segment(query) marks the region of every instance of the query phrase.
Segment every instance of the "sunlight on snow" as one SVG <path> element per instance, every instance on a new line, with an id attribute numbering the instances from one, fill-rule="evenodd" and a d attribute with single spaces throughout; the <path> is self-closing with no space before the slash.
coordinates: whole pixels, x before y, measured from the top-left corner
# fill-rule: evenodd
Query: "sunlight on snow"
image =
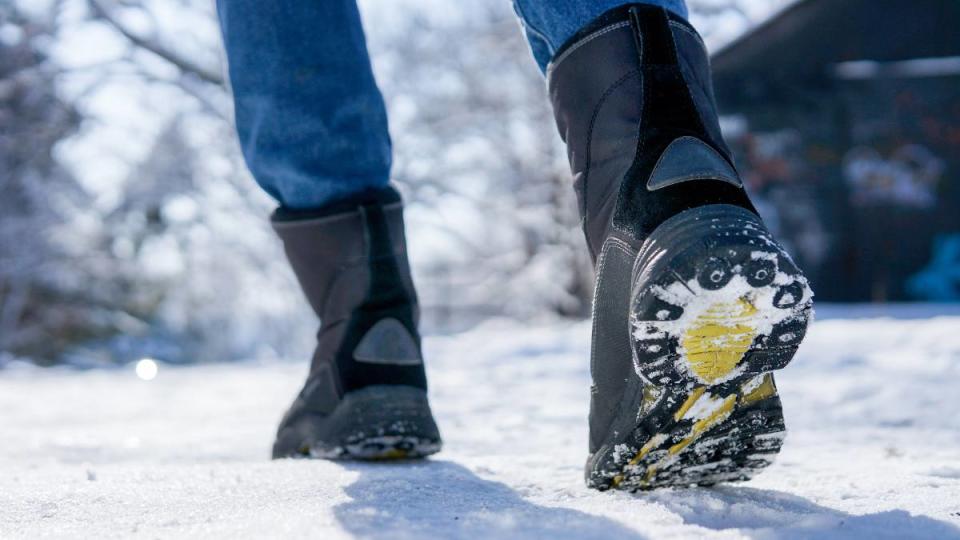
<path id="1" fill-rule="evenodd" d="M 158 373 L 158 365 L 155 360 L 148 358 L 144 358 L 137 361 L 135 368 L 136 375 L 141 379 L 145 381 L 150 381 L 154 379 Z"/>

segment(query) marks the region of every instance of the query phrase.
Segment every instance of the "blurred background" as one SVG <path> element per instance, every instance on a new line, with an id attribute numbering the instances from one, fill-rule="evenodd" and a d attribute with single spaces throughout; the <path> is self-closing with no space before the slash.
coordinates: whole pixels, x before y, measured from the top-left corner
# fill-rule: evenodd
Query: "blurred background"
<path id="1" fill-rule="evenodd" d="M 211 0 L 0 0 L 0 367 L 13 362 L 91 366 L 119 364 L 149 357 L 178 364 L 257 358 L 307 358 L 316 325 L 285 263 L 266 219 L 273 206 L 245 171 L 232 128 L 232 111 L 213 5 Z M 960 301 L 960 9 L 956 0 L 688 0 L 692 17 L 712 52 L 723 126 L 757 206 L 812 279 L 821 302 Z M 396 154 L 394 178 L 406 198 L 411 254 L 428 332 L 455 332 L 496 316 L 523 321 L 589 317 L 593 275 L 579 227 L 568 168 L 546 98 L 546 90 L 507 0 L 456 3 L 437 0 L 360 0 L 375 69 L 388 104 Z"/>

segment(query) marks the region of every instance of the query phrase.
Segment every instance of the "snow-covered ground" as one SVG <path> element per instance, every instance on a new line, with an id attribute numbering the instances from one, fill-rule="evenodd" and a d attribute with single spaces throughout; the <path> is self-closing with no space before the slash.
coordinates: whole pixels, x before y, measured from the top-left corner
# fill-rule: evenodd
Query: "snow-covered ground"
<path id="1" fill-rule="evenodd" d="M 591 492 L 580 480 L 586 442 L 588 324 L 526 327 L 500 321 L 461 335 L 428 338 L 426 343 L 434 404 L 446 441 L 446 450 L 427 462 L 407 464 L 344 464 L 315 461 L 270 461 L 266 459 L 275 423 L 302 381 L 304 363 L 243 364 L 172 368 L 163 365 L 154 381 L 139 380 L 131 368 L 112 371 L 41 370 L 15 366 L 0 374 L 0 538 L 218 537 L 411 538 L 457 537 L 522 538 L 960 538 L 960 307 L 847 308 L 824 306 L 818 320 L 796 361 L 778 376 L 789 428 L 786 446 L 777 463 L 751 483 L 708 489 L 679 489 L 640 494 Z"/>

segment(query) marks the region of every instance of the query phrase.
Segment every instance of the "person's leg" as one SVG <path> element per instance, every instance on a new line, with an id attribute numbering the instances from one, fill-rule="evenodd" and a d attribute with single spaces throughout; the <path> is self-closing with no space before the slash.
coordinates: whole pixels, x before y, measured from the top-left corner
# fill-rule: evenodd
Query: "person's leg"
<path id="1" fill-rule="evenodd" d="M 373 76 L 358 9 L 354 0 L 333 0 L 294 2 L 276 2 L 257 0 L 217 0 L 217 6 L 229 67 L 229 76 L 234 96 L 237 128 L 245 160 L 255 179 L 285 209 L 313 209 L 367 190 L 387 187 L 391 163 L 391 146 L 384 103 Z"/>
<path id="2" fill-rule="evenodd" d="M 271 220 L 306 298 L 321 322 L 308 380 L 281 421 L 273 448 L 273 458 L 300 456 L 370 459 L 425 456 L 440 450 L 441 440 L 426 397 L 426 381 L 418 330 L 418 306 L 406 253 L 402 203 L 398 193 L 388 185 L 391 151 L 384 104 L 373 76 L 355 0 L 287 1 L 217 0 L 235 100 L 237 128 L 246 161 L 258 183 L 281 204 Z"/>
<path id="3" fill-rule="evenodd" d="M 534 57 L 541 71 L 545 72 L 556 51 L 580 30 L 609 10 L 631 3 L 619 0 L 513 0 L 514 8 L 522 24 Z M 645 3 L 667 9 L 681 18 L 687 18 L 688 14 L 685 0 L 650 0 Z"/>
<path id="4" fill-rule="evenodd" d="M 812 313 L 812 294 L 806 279 L 762 223 L 745 190 L 719 126 L 707 52 L 697 32 L 683 16 L 681 3 L 626 3 L 601 0 L 515 0 L 539 63 L 544 68 L 557 126 L 567 148 L 588 248 L 597 268 L 591 359 L 590 455 L 586 470 L 588 485 L 600 489 L 640 489 L 746 479 L 765 466 L 780 448 L 784 426 L 780 403 L 771 371 L 785 366 L 795 354 Z"/>

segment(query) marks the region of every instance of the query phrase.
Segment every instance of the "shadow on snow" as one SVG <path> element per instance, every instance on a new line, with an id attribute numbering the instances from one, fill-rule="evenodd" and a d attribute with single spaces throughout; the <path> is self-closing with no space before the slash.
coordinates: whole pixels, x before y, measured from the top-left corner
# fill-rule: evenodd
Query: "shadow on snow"
<path id="1" fill-rule="evenodd" d="M 808 499 L 780 491 L 728 485 L 706 489 L 678 489 L 634 495 L 638 499 L 661 504 L 684 519 L 685 523 L 719 531 L 735 528 L 749 535 L 751 531 L 782 539 L 814 537 L 818 539 L 935 538 L 947 540 L 960 540 L 960 527 L 925 516 L 915 516 L 903 510 L 892 510 L 862 515 L 851 514 L 814 503 Z"/>
<path id="2" fill-rule="evenodd" d="M 505 484 L 481 478 L 463 466 L 447 461 L 433 460 L 400 464 L 346 463 L 344 467 L 361 475 L 346 490 L 352 501 L 336 506 L 334 512 L 342 527 L 359 538 L 578 538 L 642 539 L 646 537 L 612 519 L 569 508 L 542 506 L 531 502 Z M 948 523 L 898 510 L 856 515 L 819 505 L 807 499 L 779 491 L 733 486 L 711 488 L 673 489 L 629 495 L 621 493 L 604 495 L 610 497 L 610 505 L 637 504 L 637 510 L 650 511 L 650 505 L 659 505 L 682 518 L 685 524 L 718 531 L 737 530 L 750 536 L 752 532 L 779 538 L 891 538 L 931 538 L 960 540 L 960 528 Z"/>
<path id="3" fill-rule="evenodd" d="M 542 506 L 529 502 L 505 484 L 481 478 L 462 466 L 448 461 L 432 460 L 399 464 L 351 463 L 343 465 L 348 469 L 360 473 L 360 477 L 344 491 L 354 500 L 335 507 L 334 512 L 342 527 L 359 538 L 560 538 L 638 540 L 644 537 L 613 520 L 572 509 Z"/>

